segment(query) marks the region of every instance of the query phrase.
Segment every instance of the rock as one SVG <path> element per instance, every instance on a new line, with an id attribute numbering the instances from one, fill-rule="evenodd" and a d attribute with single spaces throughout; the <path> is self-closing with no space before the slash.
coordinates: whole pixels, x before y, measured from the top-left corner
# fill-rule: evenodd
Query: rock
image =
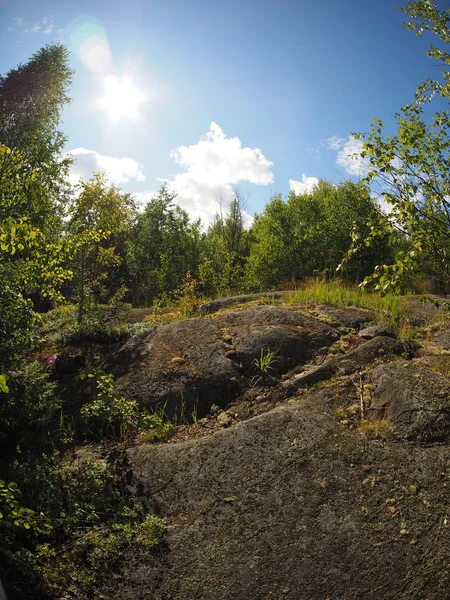
<path id="1" fill-rule="evenodd" d="M 305 362 L 311 358 L 316 350 L 324 346 L 329 346 L 339 337 L 336 329 L 305 312 L 293 309 L 268 305 L 251 307 L 240 311 L 231 312 L 217 317 L 220 322 L 230 333 L 233 341 L 236 357 L 242 364 L 249 374 L 255 374 L 255 361 L 260 359 L 262 351 L 271 351 L 276 353 L 269 372 L 270 375 L 278 376 Z"/>
<path id="2" fill-rule="evenodd" d="M 399 361 L 401 360 L 377 366 L 370 375 L 376 387 L 372 394 L 372 398 L 368 413 L 370 419 L 386 419 L 392 426 L 395 431 L 409 439 L 425 442 L 450 440 L 450 380 L 441 374 L 431 371 L 417 361 Z"/>
<path id="3" fill-rule="evenodd" d="M 361 367 L 372 362 L 378 358 L 391 354 L 400 354 L 403 350 L 403 345 L 398 341 L 388 337 L 376 337 L 361 344 L 346 354 L 325 360 L 321 365 L 309 369 L 283 382 L 283 386 L 287 391 L 292 393 L 296 390 L 306 386 L 309 386 L 337 375 L 341 376 L 348 375 L 355 372 Z"/>
<path id="4" fill-rule="evenodd" d="M 272 300 L 278 300 L 284 297 L 288 297 L 289 295 L 293 295 L 294 292 L 290 291 L 278 291 L 274 292 L 260 293 L 242 295 L 219 299 L 214 300 L 204 303 L 199 307 L 198 312 L 201 314 L 211 314 L 228 307 L 239 304 L 243 304 L 257 300 L 262 300 L 268 298 Z"/>
<path id="5" fill-rule="evenodd" d="M 191 414 L 195 406 L 200 418 L 207 414 L 212 403 L 219 403 L 223 406 L 232 398 L 236 396 L 240 388 L 241 371 L 235 361 L 225 355 L 230 346 L 221 339 L 220 324 L 213 320 L 197 318 L 180 321 L 158 327 L 153 331 L 128 340 L 112 353 L 107 359 L 103 368 L 108 371 L 112 371 L 116 378 L 117 393 L 136 400 L 142 405 L 152 408 L 165 405 L 165 410 L 169 416 L 175 413 L 183 401 L 187 414 Z"/>
<path id="6" fill-rule="evenodd" d="M 446 350 L 450 350 L 450 328 L 446 327 L 443 327 L 432 335 L 432 342 Z"/>
<path id="7" fill-rule="evenodd" d="M 359 433 L 342 426 L 330 413 L 322 391 L 312 392 L 309 400 L 276 408 L 267 413 L 197 440 L 159 445 L 142 445 L 128 450 L 130 466 L 145 490 L 144 500 L 148 506 L 156 506 L 169 525 L 164 547 L 157 552 L 131 544 L 113 576 L 107 578 L 103 595 L 128 600 L 139 598 L 217 600 L 258 600 L 281 597 L 281 590 L 289 590 L 285 597 L 291 600 L 323 600 L 327 598 L 357 598 L 366 600 L 422 598 L 428 600 L 441 600 L 448 597 L 450 576 L 447 567 L 450 556 L 448 519 L 448 476 L 442 477 L 442 466 L 448 448 L 424 448 L 396 443 L 368 443 Z"/>
<path id="8" fill-rule="evenodd" d="M 382 326 L 376 325 L 368 327 L 361 330 L 358 334 L 358 336 L 364 339 L 372 339 L 379 336 L 383 337 L 387 337 L 396 338 L 395 333 L 391 330 Z"/>
<path id="9" fill-rule="evenodd" d="M 366 309 L 355 307 L 336 306 L 329 304 L 315 304 L 313 309 L 314 311 L 330 317 L 341 324 L 342 326 L 355 329 L 360 327 L 364 324 L 374 320 L 374 313 L 371 311 Z"/>
<path id="10" fill-rule="evenodd" d="M 196 404 L 199 418 L 205 416 L 214 402 L 223 407 L 251 384 L 252 377 L 258 372 L 253 360 L 260 358 L 262 351 L 272 350 L 278 357 L 272 363 L 267 375 L 277 377 L 310 359 L 319 348 L 331 345 L 339 335 L 338 330 L 295 307 L 262 305 L 249 307 L 208 318 L 198 318 L 175 322 L 138 335 L 115 347 L 100 367 L 107 372 L 112 372 L 116 379 L 116 393 L 137 400 L 140 405 L 152 408 L 164 405 L 169 416 L 178 411 L 180 404 L 184 401 L 186 413 L 190 414 Z"/>
<path id="11" fill-rule="evenodd" d="M 51 356 L 48 360 L 53 358 L 55 359 L 47 364 L 52 365 L 52 363 L 57 374 L 71 374 L 78 373 L 79 370 L 85 366 L 86 362 L 85 357 L 80 355 L 66 354 L 60 354 Z"/>

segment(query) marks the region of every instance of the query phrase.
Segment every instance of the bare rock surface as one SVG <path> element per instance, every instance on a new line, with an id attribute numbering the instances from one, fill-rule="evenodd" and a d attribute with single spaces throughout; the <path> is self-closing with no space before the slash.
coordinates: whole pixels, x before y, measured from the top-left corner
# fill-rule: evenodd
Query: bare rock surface
<path id="1" fill-rule="evenodd" d="M 199 308 L 199 313 L 204 314 L 210 314 L 237 304 L 243 304 L 257 300 L 263 301 L 267 299 L 271 301 L 279 300 L 282 298 L 287 298 L 295 293 L 291 291 L 277 291 L 274 292 L 246 294 L 213 300 L 202 304 Z"/>
<path id="2" fill-rule="evenodd" d="M 166 548 L 157 554 L 131 548 L 122 569 L 111 577 L 104 592 L 106 598 L 169 600 L 261 600 L 269 598 L 300 600 L 359 598 L 366 600 L 393 599 L 414 599 L 441 600 L 447 597 L 450 581 L 450 527 L 447 523 L 449 476 L 443 468 L 446 454 L 441 448 L 420 448 L 367 440 L 339 425 L 327 411 L 323 393 L 315 392 L 305 401 L 281 407 L 203 439 L 168 445 L 155 446 L 143 445 L 130 450 L 129 457 L 139 488 L 149 507 L 165 517 L 169 525 Z"/>
<path id="3" fill-rule="evenodd" d="M 450 328 L 447 326 L 441 328 L 433 334 L 432 338 L 432 342 L 446 350 L 450 350 Z"/>
<path id="4" fill-rule="evenodd" d="M 302 387 L 309 386 L 328 379 L 336 375 L 350 375 L 367 364 L 372 362 L 381 357 L 391 354 L 398 354 L 404 351 L 404 347 L 402 343 L 392 338 L 380 336 L 369 340 L 357 346 L 352 350 L 344 355 L 327 359 L 321 365 L 305 370 L 282 383 L 287 392 L 292 392 Z"/>
<path id="5" fill-rule="evenodd" d="M 276 356 L 270 366 L 270 375 L 277 377 L 312 358 L 318 349 L 331 345 L 339 336 L 338 329 L 295 307 L 288 308 L 269 305 L 252 306 L 206 318 L 189 319 L 161 326 L 154 330 L 131 338 L 114 350 L 105 361 L 103 367 L 115 375 L 118 392 L 139 401 L 142 406 L 153 407 L 164 405 L 167 413 L 172 415 L 183 402 L 189 415 L 196 405 L 199 416 L 203 416 L 213 403 L 222 407 L 252 383 L 252 377 L 259 372 L 254 363 L 264 353 L 270 351 Z"/>
<path id="6" fill-rule="evenodd" d="M 359 331 L 358 336 L 364 339 L 372 339 L 379 336 L 386 337 L 390 337 L 395 338 L 396 336 L 394 332 L 390 329 L 379 325 L 375 325 L 373 326 L 367 327 Z"/>
<path id="7" fill-rule="evenodd" d="M 126 450 L 133 478 L 130 489 L 142 500 L 145 509 L 165 518 L 169 529 L 164 543 L 157 551 L 130 545 L 124 560 L 114 572 L 108 572 L 99 596 L 106 600 L 350 600 L 447 600 L 450 587 L 450 378 L 445 328 L 422 331 L 423 350 L 415 355 L 415 346 L 375 328 L 358 337 L 358 330 L 375 319 L 372 311 L 321 304 L 283 306 L 266 302 L 263 294 L 259 306 L 241 298 L 209 306 L 209 316 L 164 325 L 110 348 L 102 366 L 116 376 L 118 391 L 151 407 L 166 404 L 167 412 L 175 412 L 184 401 L 187 412 L 197 402 L 199 422 L 177 427 L 168 443 L 145 444 L 140 437 Z M 413 300 L 409 323 L 428 327 L 440 308 Z M 275 353 L 270 365 L 271 377 L 254 386 L 258 357 L 269 351 Z M 366 414 L 361 416 L 360 403 L 366 402 Z M 431 330 L 434 344 L 428 344 Z"/>
<path id="8" fill-rule="evenodd" d="M 370 417 L 374 419 L 387 419 L 396 431 L 409 439 L 428 442 L 435 441 L 450 440 L 450 379 L 441 374 L 432 371 L 417 361 L 404 361 L 400 360 L 377 366 L 372 373 L 372 380 L 376 387 L 373 393 L 369 413 Z"/>
<path id="9" fill-rule="evenodd" d="M 374 319 L 374 313 L 371 311 L 366 309 L 355 307 L 347 307 L 337 306 L 330 304 L 312 304 L 312 310 L 313 312 L 327 316 L 334 320 L 343 326 L 356 329 L 369 322 Z"/>

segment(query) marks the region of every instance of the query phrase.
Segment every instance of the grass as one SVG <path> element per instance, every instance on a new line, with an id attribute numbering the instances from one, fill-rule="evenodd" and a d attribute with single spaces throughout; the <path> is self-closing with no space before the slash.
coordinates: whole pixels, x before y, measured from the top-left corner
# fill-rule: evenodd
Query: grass
<path id="1" fill-rule="evenodd" d="M 390 293 L 385 295 L 363 291 L 354 286 L 350 286 L 338 280 L 326 282 L 322 280 L 308 280 L 298 288 L 288 301 L 291 304 L 304 304 L 307 308 L 310 303 L 326 303 L 338 306 L 352 306 L 373 311 L 375 321 L 391 327 L 401 337 L 413 337 L 417 331 L 410 324 L 409 302 L 411 295 L 399 295 Z"/>
<path id="2" fill-rule="evenodd" d="M 366 437 L 370 439 L 384 439 L 388 438 L 393 437 L 394 433 L 392 429 L 387 420 L 365 420 L 360 422 L 359 427 L 362 434 Z"/>

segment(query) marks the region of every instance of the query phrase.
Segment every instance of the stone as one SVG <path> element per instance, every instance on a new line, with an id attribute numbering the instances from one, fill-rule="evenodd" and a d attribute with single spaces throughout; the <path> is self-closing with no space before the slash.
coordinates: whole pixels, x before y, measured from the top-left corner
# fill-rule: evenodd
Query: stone
<path id="1" fill-rule="evenodd" d="M 372 339 L 376 337 L 386 337 L 397 338 L 394 332 L 388 328 L 378 325 L 373 325 L 375 326 L 370 326 L 363 329 L 357 335 L 362 338 L 367 340 Z"/>

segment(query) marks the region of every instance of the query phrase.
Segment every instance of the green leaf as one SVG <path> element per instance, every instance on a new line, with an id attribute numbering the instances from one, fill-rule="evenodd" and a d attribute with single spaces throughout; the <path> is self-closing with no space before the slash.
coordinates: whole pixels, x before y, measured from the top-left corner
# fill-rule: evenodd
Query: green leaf
<path id="1" fill-rule="evenodd" d="M 9 392 L 9 389 L 6 383 L 6 377 L 4 374 L 0 374 L 0 391 L 6 394 Z"/>

